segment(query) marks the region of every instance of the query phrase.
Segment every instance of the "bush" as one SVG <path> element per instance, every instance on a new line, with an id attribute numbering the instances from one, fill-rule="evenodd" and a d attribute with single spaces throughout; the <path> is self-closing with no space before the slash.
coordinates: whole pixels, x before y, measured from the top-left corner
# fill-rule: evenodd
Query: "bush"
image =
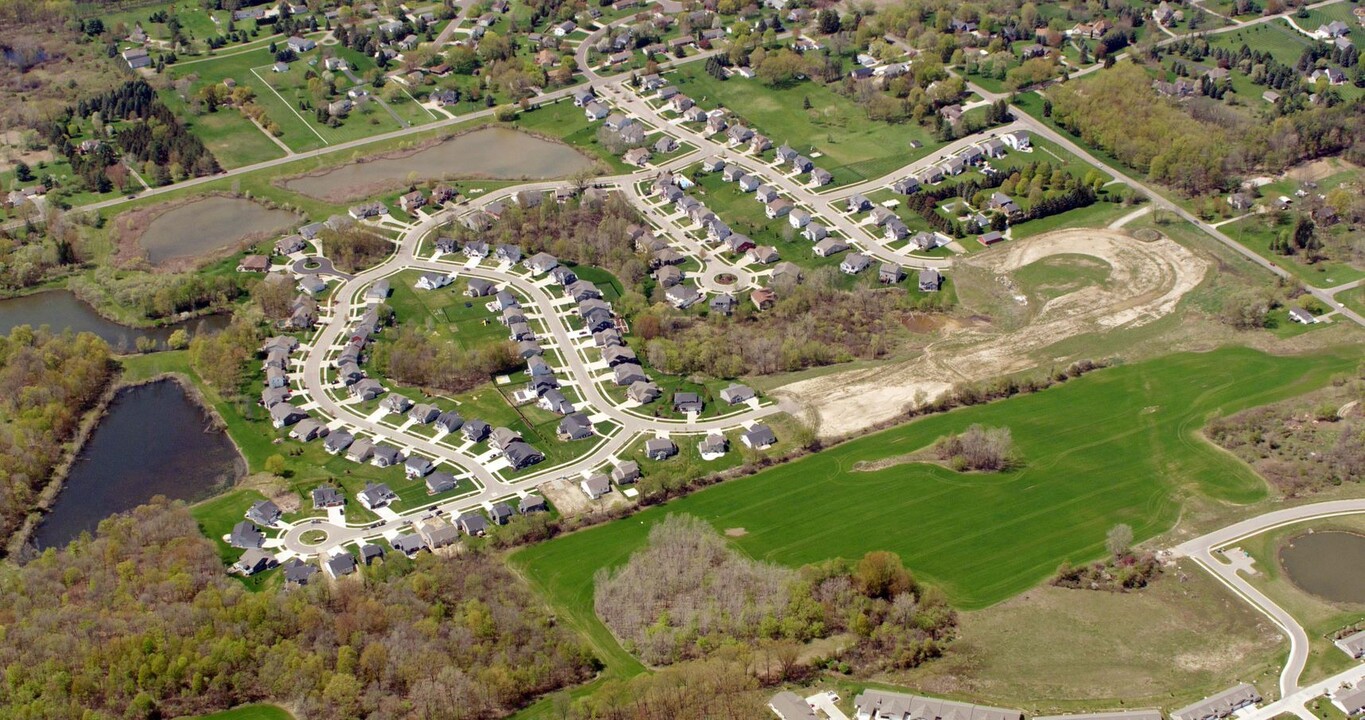
<path id="1" fill-rule="evenodd" d="M 998 472 L 1010 469 L 1016 465 L 1011 433 L 1008 428 L 988 428 L 975 423 L 961 434 L 940 439 L 934 446 L 934 452 L 938 459 L 947 462 L 956 470 L 964 470 Z"/>

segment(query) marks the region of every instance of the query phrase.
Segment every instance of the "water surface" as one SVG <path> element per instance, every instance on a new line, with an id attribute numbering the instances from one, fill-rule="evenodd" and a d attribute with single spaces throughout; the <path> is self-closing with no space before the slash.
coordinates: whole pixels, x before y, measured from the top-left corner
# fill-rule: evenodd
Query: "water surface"
<path id="1" fill-rule="evenodd" d="M 1333 602 L 1365 604 L 1365 535 L 1341 531 L 1323 531 L 1296 536 L 1280 549 L 1280 562 L 1291 581 L 1304 591 Z"/>
<path id="2" fill-rule="evenodd" d="M 299 218 L 293 212 L 268 208 L 248 200 L 224 197 L 207 197 L 175 208 L 155 217 L 138 241 L 147 254 L 150 263 L 158 265 L 174 260 L 210 255 L 224 249 L 234 247 L 250 236 L 282 233 L 298 222 Z"/>
<path id="3" fill-rule="evenodd" d="M 327 172 L 293 179 L 284 184 L 289 189 L 320 198 L 353 198 L 355 193 L 363 194 L 377 186 L 408 182 L 414 174 L 419 181 L 452 177 L 484 178 L 499 180 L 563 178 L 593 165 L 589 159 L 568 145 L 510 129 L 494 127 L 481 129 L 460 135 L 404 157 L 393 157 L 343 165 Z"/>
<path id="4" fill-rule="evenodd" d="M 67 290 L 51 290 L 20 297 L 0 300 L 0 333 L 7 334 L 18 325 L 29 325 L 36 328 L 46 325 L 57 332 L 70 328 L 73 332 L 90 332 L 101 337 L 118 352 L 128 352 L 134 350 L 137 337 L 144 336 L 154 339 L 162 347 L 174 331 L 183 328 L 191 334 L 216 332 L 227 326 L 231 319 L 228 313 L 213 314 L 166 326 L 147 328 L 136 328 L 116 323 L 101 316 L 90 306 Z"/>
<path id="5" fill-rule="evenodd" d="M 120 390 L 75 461 L 64 486 L 51 511 L 37 529 L 33 539 L 40 548 L 64 545 L 84 531 L 94 531 L 99 522 L 108 516 L 133 509 L 158 495 L 191 502 L 201 500 L 229 487 L 244 473 L 244 463 L 223 430 L 211 429 L 210 419 L 177 382 L 165 380 Z"/>

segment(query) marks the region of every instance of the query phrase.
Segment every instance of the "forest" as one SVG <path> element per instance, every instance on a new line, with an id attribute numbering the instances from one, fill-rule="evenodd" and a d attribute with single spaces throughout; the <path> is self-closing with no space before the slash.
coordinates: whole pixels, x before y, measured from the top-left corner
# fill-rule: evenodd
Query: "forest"
<path id="1" fill-rule="evenodd" d="M 73 277 L 68 283 L 68 288 L 83 300 L 97 307 L 111 305 L 130 310 L 142 321 L 161 321 L 184 313 L 226 308 L 233 302 L 247 294 L 250 279 L 238 274 L 226 275 L 212 275 L 194 272 L 177 273 L 130 271 L 102 267 L 91 273 Z"/>
<path id="2" fill-rule="evenodd" d="M 328 228 L 319 233 L 319 239 L 327 250 L 327 254 L 337 268 L 347 272 L 357 272 L 372 266 L 393 252 L 394 246 L 392 242 L 364 228 L 353 226 L 349 226 L 336 230 Z"/>
<path id="3" fill-rule="evenodd" d="M 320 580 L 308 585 L 253 593 L 225 575 L 217 553 L 183 505 L 156 502 L 102 522 L 95 539 L 79 539 L 62 551 L 50 550 L 26 565 L 0 564 L 0 612 L 5 624 L 5 642 L 0 644 L 0 715 L 9 718 L 156 718 L 198 714 L 265 699 L 290 705 L 303 717 L 479 720 L 504 716 L 538 695 L 586 680 L 594 670 L 594 658 L 568 631 L 557 626 L 523 584 L 498 561 L 479 552 L 443 557 L 426 554 L 413 561 L 396 554 L 362 570 L 360 577 L 333 584 Z"/>
<path id="4" fill-rule="evenodd" d="M 415 328 L 403 327 L 391 332 L 395 337 L 389 342 L 376 342 L 370 362 L 376 367 L 386 368 L 385 376 L 402 384 L 459 393 L 489 381 L 495 375 L 504 373 L 521 366 L 523 362 L 512 343 L 504 342 L 480 345 L 467 350 L 453 343 L 435 340 Z"/>
<path id="5" fill-rule="evenodd" d="M 0 538 L 8 538 L 21 524 L 79 426 L 83 416 L 94 407 L 112 378 L 113 368 L 108 344 L 93 334 L 54 333 L 21 325 L 0 338 L 0 386 L 10 389 L 0 395 Z"/>
<path id="6" fill-rule="evenodd" d="M 858 639 L 854 649 L 823 660 L 846 671 L 867 672 L 912 668 L 941 655 L 955 633 L 956 616 L 938 590 L 918 584 L 893 552 L 871 552 L 855 563 L 838 561 L 795 570 L 747 558 L 732 548 L 707 522 L 687 515 L 671 515 L 651 529 L 647 546 L 633 554 L 628 562 L 615 570 L 601 568 L 594 579 L 596 612 L 621 640 L 647 664 L 664 665 L 711 655 L 724 648 L 761 648 L 774 654 L 777 677 L 762 674 L 765 681 L 784 680 L 799 675 L 803 642 L 847 631 Z"/>

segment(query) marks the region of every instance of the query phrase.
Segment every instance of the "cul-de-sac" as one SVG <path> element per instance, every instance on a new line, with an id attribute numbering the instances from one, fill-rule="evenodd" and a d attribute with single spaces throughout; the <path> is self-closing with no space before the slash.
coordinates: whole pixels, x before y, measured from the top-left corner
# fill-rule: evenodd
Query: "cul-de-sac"
<path id="1" fill-rule="evenodd" d="M 1365 63 L 1365 4 L 1345 0 L 0 0 L 0 576 L 0 718 L 44 720 L 1354 720 L 1365 716 Z"/>

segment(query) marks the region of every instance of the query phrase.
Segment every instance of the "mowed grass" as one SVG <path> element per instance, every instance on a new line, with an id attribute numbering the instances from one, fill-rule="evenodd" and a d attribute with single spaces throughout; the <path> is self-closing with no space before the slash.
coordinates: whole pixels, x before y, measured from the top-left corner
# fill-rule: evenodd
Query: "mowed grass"
<path id="1" fill-rule="evenodd" d="M 810 81 L 783 88 L 769 88 L 756 79 L 748 80 L 737 77 L 722 82 L 708 74 L 700 63 L 690 63 L 669 74 L 680 90 L 706 109 L 723 106 L 735 112 L 748 124 L 769 137 L 775 146 L 787 143 L 801 153 L 820 152 L 824 158 L 812 158 L 817 165 L 830 171 L 839 184 L 857 182 L 882 176 L 928 154 L 941 145 L 930 130 L 913 123 L 893 124 L 868 119 L 862 109 L 826 88 Z M 923 147 L 911 148 L 911 140 L 919 141 Z M 811 109 L 804 108 L 807 99 Z"/>
<path id="2" fill-rule="evenodd" d="M 1179 516 L 1182 497 L 1196 494 L 1224 502 L 1249 503 L 1266 497 L 1266 484 L 1246 466 L 1195 434 L 1211 414 L 1233 412 L 1312 390 L 1357 362 L 1346 354 L 1305 357 L 1275 357 L 1239 347 L 1207 353 L 1175 355 L 1145 363 L 1099 371 L 1044 392 L 935 416 L 868 436 L 747 478 L 723 484 L 621 520 L 518 551 L 509 559 L 545 595 L 560 615 L 581 630 L 613 673 L 631 673 L 639 665 L 617 645 L 593 612 L 593 575 L 599 568 L 618 566 L 644 543 L 651 525 L 673 512 L 702 517 L 719 530 L 743 527 L 745 535 L 730 539 L 734 547 L 754 557 L 794 567 L 835 558 L 856 558 L 871 550 L 894 550 L 918 577 L 942 588 L 955 606 L 964 609 L 986 608 L 1039 583 L 1064 561 L 1084 562 L 1103 555 L 1106 531 L 1117 523 L 1129 523 L 1140 541 L 1169 529 Z M 961 474 L 927 464 L 897 464 L 875 471 L 858 471 L 859 462 L 895 459 L 975 423 L 1010 428 L 1025 465 L 1020 470 L 997 475 Z"/>
<path id="3" fill-rule="evenodd" d="M 284 709 L 274 705 L 262 704 L 255 704 L 242 706 L 228 710 L 205 715 L 196 716 L 185 720 L 293 720 L 293 716 Z"/>

